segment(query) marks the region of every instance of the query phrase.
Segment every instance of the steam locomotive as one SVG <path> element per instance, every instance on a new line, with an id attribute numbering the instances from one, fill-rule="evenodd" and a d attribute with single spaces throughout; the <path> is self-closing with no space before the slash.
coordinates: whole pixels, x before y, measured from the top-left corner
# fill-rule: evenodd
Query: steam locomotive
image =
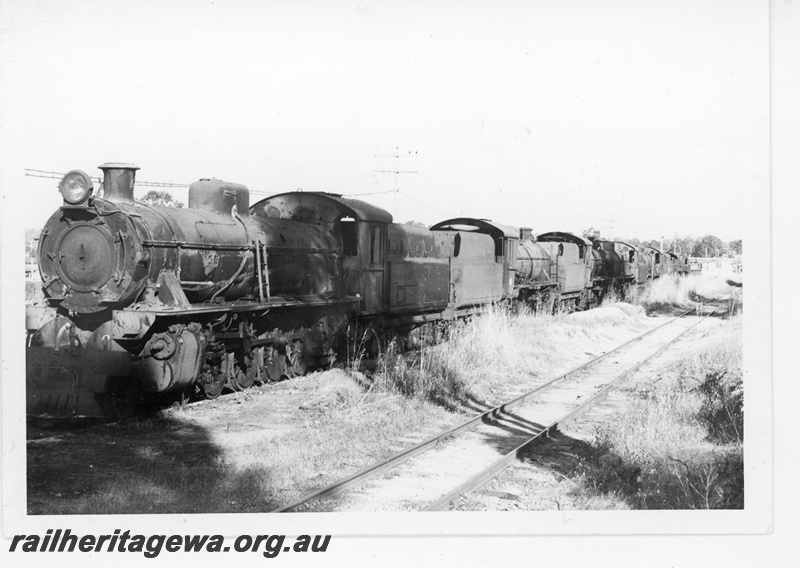
<path id="1" fill-rule="evenodd" d="M 148 205 L 134 200 L 135 164 L 107 163 L 98 167 L 103 171 L 102 196 L 95 196 L 91 178 L 79 169 L 67 173 L 59 184 L 64 204 L 49 218 L 39 238 L 39 259 L 44 301 L 26 307 L 27 351 L 27 414 L 56 417 L 122 416 L 139 400 L 193 389 L 212 399 L 225 389 L 240 390 L 261 382 L 302 375 L 310 368 L 328 364 L 359 328 L 406 337 L 420 328 L 479 313 L 490 304 L 507 301 L 544 310 L 589 308 L 611 289 L 619 290 L 688 267 L 684 260 L 644 247 L 556 232 L 539 235 L 482 219 L 456 218 L 443 221 L 427 229 L 394 223 L 390 213 L 367 203 L 323 192 L 292 192 L 271 196 L 251 206 L 246 186 L 204 178 L 190 185 L 187 209 Z"/>

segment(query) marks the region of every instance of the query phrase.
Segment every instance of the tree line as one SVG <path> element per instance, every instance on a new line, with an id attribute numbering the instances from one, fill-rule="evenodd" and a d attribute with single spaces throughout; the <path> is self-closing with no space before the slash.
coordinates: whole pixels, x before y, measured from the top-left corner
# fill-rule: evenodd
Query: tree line
<path id="1" fill-rule="evenodd" d="M 742 239 L 736 239 L 726 242 L 711 234 L 700 237 L 663 238 L 663 251 L 669 252 L 683 256 L 702 258 L 733 257 L 742 255 Z M 636 246 L 646 245 L 660 250 L 662 246 L 662 240 L 657 239 L 645 240 L 634 238 L 626 238 L 622 239 L 614 239 Z M 582 233 L 585 238 L 600 238 L 600 231 L 594 228 L 589 228 Z"/>

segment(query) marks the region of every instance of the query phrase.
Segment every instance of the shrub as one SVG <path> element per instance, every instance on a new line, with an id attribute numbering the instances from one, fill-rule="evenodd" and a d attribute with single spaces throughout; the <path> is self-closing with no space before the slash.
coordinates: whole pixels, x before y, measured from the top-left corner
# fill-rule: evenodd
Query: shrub
<path id="1" fill-rule="evenodd" d="M 704 340 L 680 359 L 655 372 L 652 380 L 634 386 L 626 410 L 616 420 L 597 429 L 593 450 L 587 463 L 578 473 L 584 490 L 619 497 L 632 507 L 648 509 L 742 509 L 744 500 L 743 435 L 743 386 L 741 328 L 741 318 L 733 318 L 713 337 Z"/>
<path id="2" fill-rule="evenodd" d="M 741 509 L 744 505 L 743 483 L 744 479 L 743 454 L 742 448 L 721 448 L 702 455 L 695 455 L 690 462 L 670 457 L 671 463 L 665 468 L 669 474 L 663 495 L 673 495 L 676 502 L 668 504 L 673 508 L 704 509 Z"/>
<path id="3" fill-rule="evenodd" d="M 706 372 L 705 380 L 695 389 L 702 395 L 702 405 L 697 417 L 707 430 L 710 438 L 714 441 L 723 444 L 736 442 L 743 443 L 743 427 L 744 423 L 743 402 L 743 388 L 741 375 L 731 375 L 725 368 L 718 366 Z"/>

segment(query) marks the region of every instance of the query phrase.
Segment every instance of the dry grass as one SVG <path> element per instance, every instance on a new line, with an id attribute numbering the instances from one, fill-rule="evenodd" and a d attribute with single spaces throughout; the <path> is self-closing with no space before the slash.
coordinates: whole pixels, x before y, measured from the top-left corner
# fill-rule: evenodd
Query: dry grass
<path id="1" fill-rule="evenodd" d="M 270 456 L 269 463 L 273 487 L 279 488 L 281 492 L 296 498 L 302 489 L 309 490 L 311 485 L 320 485 L 322 481 L 333 481 L 370 463 L 386 457 L 408 444 L 400 441 L 409 433 L 450 425 L 453 419 L 441 409 L 424 404 L 420 401 L 376 392 L 366 393 L 347 377 L 341 376 L 337 381 L 337 386 L 329 386 L 323 393 L 317 392 L 299 407 L 302 425 L 283 436 L 253 443 L 238 451 L 230 452 L 229 458 L 232 462 L 255 465 L 264 463 L 263 456 Z"/>
<path id="2" fill-rule="evenodd" d="M 451 410 L 474 411 L 507 399 L 520 388 L 530 388 L 539 382 L 613 345 L 647 327 L 642 308 L 623 303 L 586 312 L 552 315 L 538 315 L 528 312 L 514 314 L 502 309 L 494 309 L 466 324 L 455 325 L 450 329 L 448 341 L 410 353 L 402 353 L 393 347 L 381 356 L 375 372 L 376 390 L 380 392 L 395 392 L 405 396 L 433 402 Z"/>

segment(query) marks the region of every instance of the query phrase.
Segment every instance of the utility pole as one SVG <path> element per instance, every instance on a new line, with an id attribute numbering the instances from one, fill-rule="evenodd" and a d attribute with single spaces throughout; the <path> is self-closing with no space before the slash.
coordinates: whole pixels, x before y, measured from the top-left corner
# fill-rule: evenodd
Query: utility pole
<path id="1" fill-rule="evenodd" d="M 394 154 L 379 154 L 374 156 L 377 158 L 394 158 L 394 169 L 386 170 L 375 170 L 374 173 L 393 173 L 394 212 L 397 213 L 397 199 L 396 197 L 400 190 L 400 174 L 415 174 L 419 172 L 412 170 L 402 170 L 400 167 L 400 162 L 401 158 L 414 158 L 418 157 L 418 152 L 407 151 L 405 154 L 402 154 L 396 145 Z"/>
<path id="2" fill-rule="evenodd" d="M 603 219 L 602 220 L 604 228 L 607 227 L 608 231 L 606 238 L 613 238 L 614 234 L 615 224 L 615 219 L 612 215 L 612 217 Z"/>
<path id="3" fill-rule="evenodd" d="M 398 193 L 400 187 L 400 174 L 414 174 L 418 173 L 417 171 L 400 169 L 400 162 L 401 158 L 414 158 L 418 157 L 418 151 L 408 151 L 402 154 L 397 146 L 394 154 L 381 154 L 375 155 L 375 157 L 382 158 L 394 158 L 394 168 L 387 170 L 375 170 L 374 173 L 389 173 L 393 174 L 393 181 L 394 179 L 393 190 Z"/>

